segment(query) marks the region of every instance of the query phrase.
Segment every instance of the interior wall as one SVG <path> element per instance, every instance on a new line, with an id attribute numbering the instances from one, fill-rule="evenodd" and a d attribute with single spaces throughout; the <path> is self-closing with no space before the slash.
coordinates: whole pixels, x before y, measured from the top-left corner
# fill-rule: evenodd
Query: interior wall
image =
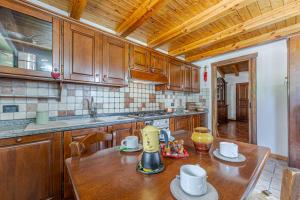
<path id="1" fill-rule="evenodd" d="M 236 51 L 193 63 L 202 67 L 207 66 L 209 79 L 206 83 L 202 81 L 201 84 L 205 85 L 205 87 L 211 87 L 211 65 L 212 63 L 237 57 L 254 53 L 258 53 L 257 62 L 257 139 L 258 145 L 269 147 L 271 149 L 272 153 L 284 156 L 288 156 L 288 128 L 287 121 L 288 123 L 287 112 L 287 88 L 285 78 L 287 75 L 287 40 L 280 40 L 278 41 L 258 46 Z M 210 101 L 209 123 L 209 127 L 211 127 L 211 108 L 212 106 Z"/>
<path id="2" fill-rule="evenodd" d="M 226 85 L 226 100 L 228 107 L 228 119 L 235 120 L 236 120 L 236 84 L 238 83 L 242 83 L 249 82 L 249 75 L 248 71 L 244 72 L 240 72 L 239 75 L 240 76 L 235 76 L 235 74 L 226 74 L 224 78 L 227 84 Z"/>

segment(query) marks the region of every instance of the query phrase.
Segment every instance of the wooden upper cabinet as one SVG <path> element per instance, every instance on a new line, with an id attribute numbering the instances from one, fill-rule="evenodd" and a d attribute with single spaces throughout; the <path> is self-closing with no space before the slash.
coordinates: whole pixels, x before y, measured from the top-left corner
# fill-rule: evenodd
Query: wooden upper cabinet
<path id="1" fill-rule="evenodd" d="M 127 42 L 114 38 L 106 36 L 104 36 L 103 39 L 103 69 L 102 82 L 105 84 L 120 85 L 120 86 L 129 84 L 128 83 L 128 76 L 129 54 L 129 45 Z"/>
<path id="2" fill-rule="evenodd" d="M 150 59 L 150 53 L 147 49 L 134 45 L 130 45 L 130 53 L 131 59 L 130 68 L 135 70 L 146 71 L 146 72 L 149 71 Z"/>
<path id="3" fill-rule="evenodd" d="M 189 91 L 187 92 L 191 91 L 192 83 L 191 78 L 192 80 L 192 73 L 191 66 L 187 65 L 183 65 L 182 70 L 183 76 L 182 74 L 183 78 L 183 90 L 185 91 Z"/>
<path id="4" fill-rule="evenodd" d="M 180 91 L 183 90 L 183 78 L 182 67 L 182 63 L 176 60 L 170 59 L 168 65 L 169 84 L 167 89 Z"/>
<path id="5" fill-rule="evenodd" d="M 60 21 L 61 20 L 48 14 L 18 3 L 14 1 L 9 1 L 5 0 L 0 2 L 0 22 L 1 26 L 0 33 L 1 37 L 0 50 L 0 73 L 3 75 L 24 78 L 34 78 L 38 79 L 51 78 L 51 74 L 53 68 L 60 69 Z"/>
<path id="6" fill-rule="evenodd" d="M 158 53 L 152 51 L 150 54 L 150 68 L 151 72 L 164 74 L 165 76 L 166 72 L 166 60 L 165 56 L 162 55 Z"/>
<path id="7" fill-rule="evenodd" d="M 45 134 L 15 138 L 4 139 L 0 140 L 0 185 L 1 199 L 9 200 L 26 199 L 60 199 L 61 191 L 61 173 L 62 169 L 61 140 L 61 133 L 53 133 L 51 134 Z"/>
<path id="8" fill-rule="evenodd" d="M 102 36 L 98 32 L 68 22 L 64 22 L 64 79 L 68 80 L 90 82 L 100 82 L 101 58 L 101 46 Z"/>
<path id="9" fill-rule="evenodd" d="M 191 79 L 192 88 L 192 92 L 199 93 L 200 91 L 200 69 L 197 67 L 192 67 L 191 70 L 192 70 Z"/>

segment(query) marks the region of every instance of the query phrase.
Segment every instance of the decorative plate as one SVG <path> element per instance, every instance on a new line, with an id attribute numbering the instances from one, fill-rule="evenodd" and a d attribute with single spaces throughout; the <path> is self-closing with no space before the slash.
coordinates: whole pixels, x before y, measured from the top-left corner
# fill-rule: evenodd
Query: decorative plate
<path id="1" fill-rule="evenodd" d="M 142 150 L 143 148 L 142 143 L 141 145 L 140 143 L 138 148 L 128 148 L 124 146 L 120 146 L 120 151 L 127 152 L 136 152 Z"/>
<path id="2" fill-rule="evenodd" d="M 239 162 L 243 162 L 247 159 L 246 158 L 243 154 L 239 153 L 238 157 L 234 158 L 226 157 L 221 154 L 219 150 L 220 149 L 216 149 L 213 151 L 213 155 L 218 158 L 225 161 L 239 163 Z"/>
<path id="3" fill-rule="evenodd" d="M 219 196 L 217 191 L 211 184 L 207 182 L 207 193 L 203 195 L 199 196 L 193 196 L 188 194 L 183 191 L 180 185 L 180 180 L 176 177 L 171 181 L 170 188 L 171 192 L 175 199 L 180 200 L 218 200 Z"/>
<path id="4" fill-rule="evenodd" d="M 184 158 L 189 156 L 189 154 L 188 152 L 184 147 L 183 154 L 174 153 L 176 154 L 166 153 L 164 149 L 165 149 L 165 144 L 161 144 L 161 153 L 163 157 L 178 158 Z"/>

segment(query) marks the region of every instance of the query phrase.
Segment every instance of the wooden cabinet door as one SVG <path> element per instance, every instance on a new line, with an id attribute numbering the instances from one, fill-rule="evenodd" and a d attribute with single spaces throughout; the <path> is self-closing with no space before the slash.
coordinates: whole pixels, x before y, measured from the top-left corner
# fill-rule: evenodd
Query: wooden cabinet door
<path id="1" fill-rule="evenodd" d="M 107 132 L 107 127 L 97 127 L 98 128 L 77 129 L 79 130 L 65 131 L 64 134 L 64 160 L 70 157 L 71 157 L 71 151 L 69 146 L 71 142 L 75 141 L 79 141 L 89 134 L 92 133 Z M 64 167 L 64 182 L 63 180 L 64 186 L 64 198 L 66 199 L 73 198 L 73 193 L 72 186 L 70 182 L 67 170 L 65 166 Z M 91 149 L 89 149 L 90 152 L 94 152 L 107 148 L 112 147 L 112 141 L 111 143 L 107 142 L 106 143 L 100 142 L 100 143 L 93 145 L 91 145 Z"/>
<path id="2" fill-rule="evenodd" d="M 200 114 L 200 126 L 203 127 L 208 127 L 208 114 L 206 113 L 202 114 Z"/>
<path id="3" fill-rule="evenodd" d="M 155 73 L 159 73 L 165 75 L 166 75 L 166 60 L 165 56 L 162 55 L 155 52 L 151 52 L 150 61 L 150 71 Z"/>
<path id="4" fill-rule="evenodd" d="M 175 90 L 179 91 L 183 90 L 182 66 L 182 63 L 175 60 L 171 60 L 170 59 L 168 68 L 169 78 L 169 88 L 167 88 L 171 90 Z"/>
<path id="5" fill-rule="evenodd" d="M 192 122 L 192 127 L 193 129 L 199 127 L 207 127 L 207 114 L 201 114 L 197 115 L 193 115 L 192 118 L 193 119 Z"/>
<path id="6" fill-rule="evenodd" d="M 101 48 L 100 50 L 101 37 L 98 32 L 67 22 L 64 22 L 64 68 L 63 72 L 64 76 L 64 79 L 76 81 L 93 82 L 100 82 L 101 56 Z"/>
<path id="7" fill-rule="evenodd" d="M 5 139 L 0 140 L 0 185 L 1 199 L 9 200 L 30 199 L 60 199 L 61 193 L 61 172 L 62 168 L 61 151 L 61 133 L 53 133 L 51 134 L 45 134 L 15 138 Z"/>
<path id="8" fill-rule="evenodd" d="M 126 137 L 134 134 L 135 126 L 134 127 L 132 123 L 129 123 L 125 124 L 118 124 L 110 126 L 108 126 L 108 132 L 113 134 L 113 142 L 114 142 L 113 146 L 117 146 L 121 145 L 121 141 Z"/>
<path id="9" fill-rule="evenodd" d="M 145 122 L 141 121 L 143 122 L 138 122 L 136 123 L 136 127 L 134 131 L 134 135 L 138 137 L 140 142 L 142 141 L 142 135 L 141 131 L 145 126 Z"/>
<path id="10" fill-rule="evenodd" d="M 150 59 L 150 54 L 148 50 L 144 48 L 138 46 L 132 45 L 131 46 L 130 50 L 131 60 L 131 69 L 142 71 L 146 71 L 147 72 L 149 71 Z"/>
<path id="11" fill-rule="evenodd" d="M 128 74 L 129 56 L 129 47 L 128 43 L 118 39 L 109 37 L 104 35 L 103 40 L 103 74 L 102 81 L 104 84 L 121 85 L 119 86 L 126 85 L 128 81 L 127 78 Z"/>
<path id="12" fill-rule="evenodd" d="M 54 69 L 60 69 L 60 39 L 61 35 L 60 32 L 61 20 L 58 18 L 34 8 L 30 6 L 26 6 L 21 3 L 13 1 L 6 0 L 4 1 L 0 1 L 0 11 L 1 15 L 0 19 L 1 29 L 1 41 L 0 50 L 1 54 L 0 63 L 0 74 L 13 77 L 17 76 L 28 79 L 35 77 L 35 79 L 40 79 L 48 78 L 52 79 L 51 72 Z M 34 58 L 36 62 L 29 62 L 25 64 L 23 61 L 19 61 L 19 53 L 24 55 L 29 58 Z"/>
<path id="13" fill-rule="evenodd" d="M 181 117 L 175 117 L 175 122 L 174 120 L 175 126 L 175 131 L 181 131 L 190 132 L 191 130 L 191 116 L 185 116 Z"/>
<path id="14" fill-rule="evenodd" d="M 191 68 L 191 67 L 187 65 L 183 65 L 182 69 L 183 77 L 183 90 L 185 91 L 189 91 L 187 92 L 191 91 L 192 84 L 191 81 L 192 76 L 191 78 L 192 73 Z"/>
<path id="15" fill-rule="evenodd" d="M 191 131 L 194 131 L 194 129 L 201 126 L 201 119 L 200 115 L 193 115 L 192 118 L 192 128 L 193 130 Z"/>
<path id="16" fill-rule="evenodd" d="M 196 67 L 192 67 L 191 81 L 192 83 L 192 92 L 199 93 L 200 91 L 200 69 Z"/>

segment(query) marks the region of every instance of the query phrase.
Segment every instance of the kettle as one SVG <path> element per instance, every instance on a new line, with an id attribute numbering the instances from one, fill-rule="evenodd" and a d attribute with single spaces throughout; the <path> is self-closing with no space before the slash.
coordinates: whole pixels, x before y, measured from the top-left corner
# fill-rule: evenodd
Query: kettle
<path id="1" fill-rule="evenodd" d="M 168 135 L 166 131 L 164 130 L 159 130 L 157 127 L 148 125 L 145 128 L 141 130 L 143 143 L 143 150 L 142 158 L 140 164 L 144 172 L 150 172 L 157 173 L 163 170 L 164 169 L 164 165 L 161 161 L 160 152 L 159 135 L 162 134 L 164 135 L 165 143 L 166 144 L 168 144 Z"/>

